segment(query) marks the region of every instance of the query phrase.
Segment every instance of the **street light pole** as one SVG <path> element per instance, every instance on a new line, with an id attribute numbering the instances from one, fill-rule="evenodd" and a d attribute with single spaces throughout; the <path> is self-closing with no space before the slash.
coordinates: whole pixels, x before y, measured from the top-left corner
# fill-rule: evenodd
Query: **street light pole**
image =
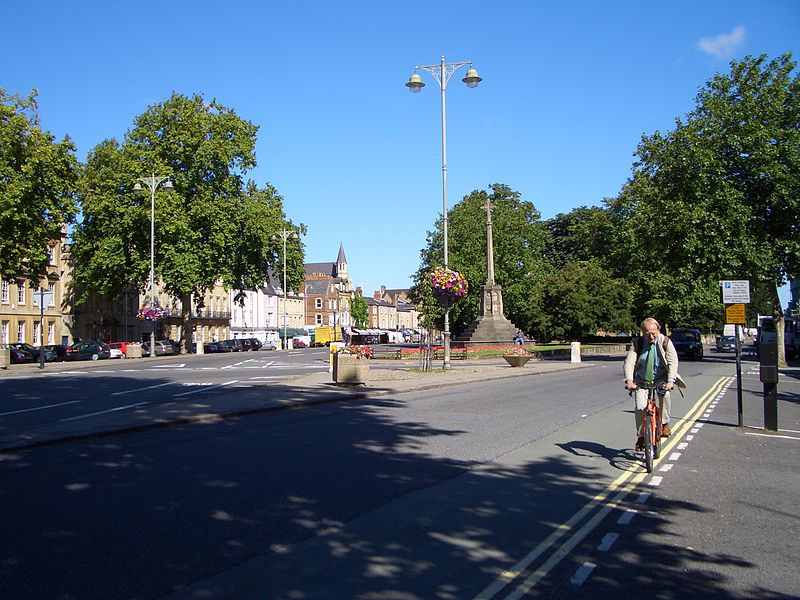
<path id="1" fill-rule="evenodd" d="M 283 294 L 284 298 L 283 309 L 283 349 L 287 349 L 288 345 L 287 338 L 287 286 L 286 282 L 287 278 L 287 265 L 286 261 L 287 247 L 287 241 L 288 239 L 297 235 L 293 230 L 282 229 L 280 233 L 276 235 L 281 238 L 283 242 Z"/>
<path id="2" fill-rule="evenodd" d="M 155 193 L 158 187 L 162 186 L 165 191 L 172 191 L 174 188 L 168 176 L 157 176 L 153 173 L 148 177 L 138 178 L 133 188 L 135 192 L 141 194 L 144 190 L 142 184 L 150 191 L 151 197 L 150 228 L 150 271 L 149 275 L 150 297 L 151 307 L 155 308 L 156 304 L 156 300 L 154 284 L 154 237 Z M 150 338 L 150 356 L 155 358 L 155 321 L 153 321 Z"/>
<path id="3" fill-rule="evenodd" d="M 443 226 L 443 252 L 444 268 L 448 269 L 448 224 L 447 201 L 447 163 L 446 140 L 446 88 L 451 76 L 462 67 L 469 65 L 466 76 L 462 81 L 470 88 L 475 88 L 482 79 L 469 61 L 447 63 L 443 55 L 439 64 L 416 66 L 406 85 L 412 93 L 418 93 L 424 86 L 421 77 L 417 74 L 417 70 L 422 70 L 431 74 L 436 80 L 439 85 L 441 92 L 442 170 L 442 200 L 443 208 L 442 212 Z M 451 363 L 449 317 L 450 307 L 446 307 L 445 311 L 443 336 L 444 340 L 444 358 L 443 369 L 448 371 L 451 367 Z"/>

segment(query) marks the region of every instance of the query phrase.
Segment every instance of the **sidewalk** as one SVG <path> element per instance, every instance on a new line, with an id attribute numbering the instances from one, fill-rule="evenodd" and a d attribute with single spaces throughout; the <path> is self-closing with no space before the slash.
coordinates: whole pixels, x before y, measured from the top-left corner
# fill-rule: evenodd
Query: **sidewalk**
<path id="1" fill-rule="evenodd" d="M 417 360 L 375 360 L 370 369 L 370 378 L 366 386 L 339 386 L 332 382 L 330 372 L 321 372 L 297 376 L 242 388 L 217 388 L 206 396 L 187 402 L 169 401 L 121 410 L 85 419 L 54 423 L 25 431 L 0 434 L 0 452 L 4 452 L 60 443 L 179 425 L 208 423 L 227 418 L 329 403 L 390 395 L 513 377 L 530 376 L 589 366 L 585 363 L 554 360 L 531 361 L 523 367 L 511 368 L 500 356 L 491 358 L 453 361 L 451 371 L 416 372 Z M 48 363 L 46 368 L 51 371 L 106 366 L 104 361 L 95 363 Z M 32 374 L 40 372 L 38 367 L 26 365 L 24 369 Z M 161 358 L 170 361 L 187 360 L 186 356 Z M 20 369 L 12 374 L 19 375 Z"/>

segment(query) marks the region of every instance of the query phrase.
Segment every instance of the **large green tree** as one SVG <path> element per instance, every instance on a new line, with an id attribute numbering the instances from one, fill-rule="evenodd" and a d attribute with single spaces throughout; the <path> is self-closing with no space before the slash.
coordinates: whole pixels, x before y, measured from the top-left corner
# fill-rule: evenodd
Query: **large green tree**
<path id="1" fill-rule="evenodd" d="M 182 302 L 184 328 L 181 336 L 188 346 L 192 300 L 198 301 L 217 281 L 234 290 L 250 289 L 264 282 L 268 269 L 282 270 L 283 241 L 275 234 L 284 227 L 292 227 L 285 217 L 282 199 L 271 185 L 261 188 L 243 178 L 255 164 L 254 150 L 257 127 L 215 101 L 207 102 L 200 96 L 173 95 L 167 101 L 153 105 L 137 119 L 121 144 L 114 140 L 103 141 L 89 155 L 82 184 L 82 220 L 74 233 L 75 279 L 77 288 L 116 297 L 129 285 L 144 291 L 148 285 L 150 261 L 150 191 L 137 196 L 132 188 L 137 179 L 152 174 L 169 177 L 175 190 L 169 193 L 158 187 L 155 200 L 155 277 L 163 283 L 168 293 Z M 302 242 L 295 236 L 287 243 L 287 287 L 298 290 L 303 276 Z"/>
<path id="2" fill-rule="evenodd" d="M 541 284 L 547 271 L 546 265 L 542 258 L 548 235 L 545 227 L 539 219 L 540 215 L 532 203 L 522 199 L 520 194 L 504 184 L 491 184 L 489 191 L 477 190 L 465 197 L 448 211 L 449 267 L 463 274 L 471 287 L 468 297 L 458 302 L 451 312 L 451 331 L 458 335 L 479 315 L 480 287 L 487 280 L 486 201 L 491 198 L 493 209 L 493 232 L 495 267 L 495 281 L 502 286 L 506 317 L 528 332 L 537 331 L 541 321 Z M 422 304 L 427 325 L 442 326 L 444 312 L 430 295 L 427 278 L 432 269 L 443 264 L 443 236 L 440 218 L 434 230 L 428 232 L 427 245 L 421 252 L 421 265 L 414 277 L 415 284 L 412 293 L 415 301 Z"/>
<path id="3" fill-rule="evenodd" d="M 48 246 L 61 243 L 64 227 L 73 221 L 76 213 L 75 195 L 80 166 L 74 154 L 75 147 L 68 137 L 57 143 L 51 134 L 41 128 L 35 90 L 27 98 L 9 94 L 0 87 L 0 278 L 28 277 L 34 279 L 45 275 L 49 260 Z"/>
<path id="4" fill-rule="evenodd" d="M 548 276 L 545 281 L 543 305 L 544 309 L 550 320 L 545 332 L 548 338 L 574 338 L 608 332 L 629 332 L 633 326 L 630 309 L 628 286 L 626 281 L 615 279 L 594 260 L 570 262 Z"/>
<path id="5" fill-rule="evenodd" d="M 350 306 L 350 314 L 355 327 L 358 328 L 363 328 L 367 327 L 369 315 L 368 310 L 368 305 L 365 299 L 361 295 L 356 295 L 351 299 Z"/>
<path id="6" fill-rule="evenodd" d="M 720 302 L 718 279 L 747 279 L 768 291 L 775 318 L 781 322 L 783 314 L 777 289 L 800 273 L 800 81 L 789 53 L 771 61 L 764 55 L 731 63 L 730 73 L 716 75 L 698 92 L 695 109 L 682 119 L 677 119 L 674 131 L 644 136 L 638 147 L 633 175 L 613 207 L 625 218 L 625 253 L 629 258 L 640 300 L 647 297 L 652 306 L 679 308 L 687 300 L 716 314 Z"/>
<path id="7" fill-rule="evenodd" d="M 609 211 L 602 207 L 589 207 L 581 206 L 567 213 L 560 213 L 545 222 L 552 238 L 544 255 L 553 267 L 559 269 L 571 262 L 594 260 L 605 266 L 609 263 L 616 224 Z"/>

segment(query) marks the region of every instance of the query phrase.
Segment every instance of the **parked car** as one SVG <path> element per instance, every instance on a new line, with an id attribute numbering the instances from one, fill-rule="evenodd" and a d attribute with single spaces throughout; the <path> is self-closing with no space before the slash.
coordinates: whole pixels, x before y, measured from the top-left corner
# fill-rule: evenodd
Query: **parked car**
<path id="1" fill-rule="evenodd" d="M 263 347 L 263 343 L 257 338 L 248 338 L 252 345 L 251 350 L 255 351 L 259 350 Z"/>
<path id="2" fill-rule="evenodd" d="M 303 348 L 308 347 L 308 345 L 305 340 L 303 340 L 301 336 L 296 336 L 292 338 L 292 347 L 295 348 Z"/>
<path id="3" fill-rule="evenodd" d="M 9 348 L 10 358 L 10 364 L 18 364 L 33 363 L 34 361 L 33 356 L 28 352 L 20 348 L 11 345 Z"/>
<path id="4" fill-rule="evenodd" d="M 111 349 L 120 351 L 123 356 L 121 357 L 126 359 L 127 355 L 127 342 L 109 342 L 108 344 Z M 115 357 L 112 352 L 112 358 L 116 358 Z"/>
<path id="5" fill-rule="evenodd" d="M 701 331 L 694 329 L 675 329 L 670 332 L 670 338 L 674 345 L 679 357 L 684 357 L 695 360 L 702 360 L 704 354 L 701 336 Z"/>
<path id="6" fill-rule="evenodd" d="M 169 340 L 155 340 L 155 356 L 159 356 L 170 355 L 174 354 L 174 347 Z M 146 356 L 150 356 L 151 352 L 150 345 L 149 341 L 142 344 L 143 354 L 143 358 L 145 355 L 145 348 L 147 351 Z"/>
<path id="7" fill-rule="evenodd" d="M 278 345 L 276 341 L 272 340 L 266 340 L 266 341 L 262 343 L 261 350 L 276 350 Z"/>
<path id="8" fill-rule="evenodd" d="M 109 359 L 111 354 L 109 346 L 105 343 L 94 341 L 86 341 L 75 343 L 67 349 L 67 360 L 91 360 L 95 361 L 99 359 Z"/>
<path id="9" fill-rule="evenodd" d="M 32 356 L 34 362 L 40 362 L 40 354 L 41 348 L 32 346 L 32 345 L 25 343 L 12 343 L 8 345 L 28 353 Z M 45 361 L 48 362 L 54 361 L 56 356 L 45 348 Z"/>
<path id="10" fill-rule="evenodd" d="M 126 356 L 122 351 L 121 349 L 117 348 L 109 348 L 110 355 L 109 358 L 112 359 L 122 359 L 126 358 Z"/>
<path id="11" fill-rule="evenodd" d="M 246 351 L 241 339 L 230 339 L 228 340 L 224 340 L 217 343 L 225 345 L 230 351 L 235 352 L 239 352 Z"/>
<path id="12" fill-rule="evenodd" d="M 45 345 L 44 348 L 48 351 L 52 353 L 54 357 L 53 360 L 58 362 L 66 360 L 67 354 L 67 346 L 62 344 L 56 344 L 52 345 Z"/>
<path id="13" fill-rule="evenodd" d="M 151 353 L 150 351 L 149 342 L 144 342 L 141 344 L 142 352 L 142 357 L 145 358 L 150 357 Z"/>
<path id="14" fill-rule="evenodd" d="M 719 336 L 716 341 L 716 350 L 719 352 L 735 352 L 736 348 L 736 336 Z"/>

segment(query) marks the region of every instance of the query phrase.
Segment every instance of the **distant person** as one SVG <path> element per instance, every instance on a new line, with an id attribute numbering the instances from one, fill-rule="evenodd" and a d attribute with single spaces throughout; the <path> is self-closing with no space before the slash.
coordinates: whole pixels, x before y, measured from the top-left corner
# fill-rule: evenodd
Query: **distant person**
<path id="1" fill-rule="evenodd" d="M 636 451 L 644 450 L 644 441 L 642 429 L 647 404 L 648 386 L 656 385 L 662 424 L 662 437 L 669 437 L 671 433 L 670 425 L 671 391 L 678 380 L 678 356 L 672 341 L 660 331 L 660 325 L 656 319 L 649 317 L 644 320 L 641 325 L 642 336 L 633 339 L 624 363 L 624 375 L 627 389 L 634 392 L 635 402 L 635 422 L 637 434 Z"/>
<path id="2" fill-rule="evenodd" d="M 516 335 L 514 339 L 514 344 L 517 345 L 523 345 L 524 343 L 524 335 L 522 331 L 521 330 L 517 330 Z"/>

